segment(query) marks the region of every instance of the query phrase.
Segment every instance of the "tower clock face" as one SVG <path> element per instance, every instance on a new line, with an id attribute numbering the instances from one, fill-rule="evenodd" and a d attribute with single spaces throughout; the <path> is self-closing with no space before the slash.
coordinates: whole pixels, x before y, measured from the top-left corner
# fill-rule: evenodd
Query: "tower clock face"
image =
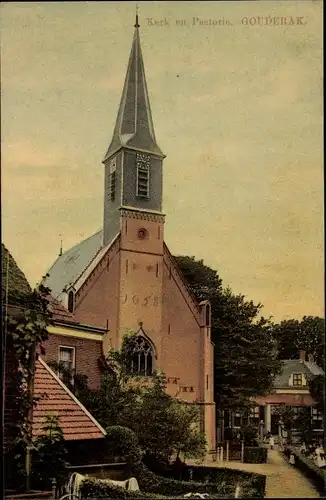
<path id="1" fill-rule="evenodd" d="M 137 151 L 136 156 L 136 164 L 138 168 L 145 170 L 149 170 L 151 162 L 151 159 L 149 155 L 145 153 L 138 153 Z"/>

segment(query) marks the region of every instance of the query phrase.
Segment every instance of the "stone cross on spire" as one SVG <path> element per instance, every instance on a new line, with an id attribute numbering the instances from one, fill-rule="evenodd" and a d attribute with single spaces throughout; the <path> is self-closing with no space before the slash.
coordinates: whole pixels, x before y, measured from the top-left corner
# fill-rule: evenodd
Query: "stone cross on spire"
<path id="1" fill-rule="evenodd" d="M 160 157 L 165 156 L 159 147 L 156 141 L 147 87 L 139 34 L 138 5 L 136 8 L 136 15 L 134 36 L 123 90 L 117 117 L 112 140 L 104 159 L 104 163 L 117 151 L 124 146 L 135 150 L 139 150 L 154 154 Z"/>

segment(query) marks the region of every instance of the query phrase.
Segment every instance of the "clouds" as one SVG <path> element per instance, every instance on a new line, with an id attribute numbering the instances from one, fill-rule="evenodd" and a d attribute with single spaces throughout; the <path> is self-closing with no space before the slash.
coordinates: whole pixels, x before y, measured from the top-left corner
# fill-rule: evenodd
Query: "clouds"
<path id="1" fill-rule="evenodd" d="M 142 48 L 157 140 L 167 156 L 164 165 L 164 209 L 167 214 L 166 239 L 172 252 L 195 255 L 217 269 L 224 281 L 235 291 L 265 304 L 265 312 L 280 318 L 284 315 L 323 314 L 322 134 L 321 54 L 322 19 L 320 2 L 188 2 L 186 7 L 176 2 L 145 2 L 140 4 Z M 111 138 L 125 75 L 131 45 L 134 4 L 108 2 L 2 3 L 1 31 L 2 50 L 3 236 L 6 244 L 33 284 L 55 259 L 62 232 L 66 248 L 99 229 L 102 221 L 103 179 L 102 158 Z M 303 16 L 308 20 L 306 25 L 277 28 L 244 26 L 240 19 L 256 15 Z M 192 16 L 232 20 L 232 27 L 191 27 Z M 170 28 L 149 27 L 148 17 L 171 19 Z M 186 19 L 186 27 L 175 26 L 178 19 Z"/>

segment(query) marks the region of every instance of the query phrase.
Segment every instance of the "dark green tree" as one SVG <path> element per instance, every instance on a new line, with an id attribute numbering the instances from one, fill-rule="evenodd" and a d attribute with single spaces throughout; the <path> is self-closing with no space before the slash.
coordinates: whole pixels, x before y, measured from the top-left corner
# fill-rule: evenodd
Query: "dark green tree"
<path id="1" fill-rule="evenodd" d="M 196 261 L 194 257 L 177 256 L 176 260 L 192 291 L 198 300 L 210 299 L 212 314 L 212 324 L 211 333 L 215 348 L 214 374 L 215 382 L 215 399 L 218 409 L 233 408 L 244 408 L 250 406 L 250 397 L 267 394 L 270 390 L 275 376 L 280 370 L 280 364 L 276 359 L 276 345 L 272 335 L 272 324 L 270 320 L 260 316 L 262 304 L 255 304 L 241 295 L 235 295 L 229 288 L 222 288 L 222 281 L 216 272 L 204 264 L 202 260 Z"/>
<path id="2" fill-rule="evenodd" d="M 315 402 L 315 406 L 320 412 L 324 413 L 325 405 L 325 375 L 320 374 L 309 380 L 309 387 L 310 393 Z"/>
<path id="3" fill-rule="evenodd" d="M 294 319 L 285 320 L 273 326 L 273 335 L 277 343 L 278 349 L 278 355 L 279 359 L 295 359 L 299 357 L 299 351 L 303 350 L 312 355 L 315 361 L 319 366 L 323 367 L 325 362 L 324 351 L 325 323 L 324 318 L 309 316 L 304 316 L 301 321 Z"/>
<path id="4" fill-rule="evenodd" d="M 34 445 L 32 474 L 34 485 L 39 488 L 51 489 L 53 480 L 55 480 L 57 484 L 60 483 L 64 476 L 65 470 L 67 465 L 66 458 L 67 452 L 63 434 L 58 417 L 54 415 L 52 416 L 47 416 L 42 428 L 43 434 L 36 439 Z"/>

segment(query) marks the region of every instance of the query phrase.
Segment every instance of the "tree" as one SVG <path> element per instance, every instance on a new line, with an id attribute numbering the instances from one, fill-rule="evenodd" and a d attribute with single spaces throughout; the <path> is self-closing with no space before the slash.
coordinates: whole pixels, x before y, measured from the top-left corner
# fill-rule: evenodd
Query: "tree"
<path id="1" fill-rule="evenodd" d="M 250 405 L 250 397 L 267 394 L 272 386 L 274 377 L 281 370 L 281 365 L 276 359 L 276 346 L 272 334 L 272 325 L 271 321 L 260 316 L 262 305 L 246 300 L 243 295 L 235 295 L 229 288 L 222 288 L 222 281 L 216 272 L 204 264 L 202 260 L 196 261 L 194 257 L 178 256 L 176 260 L 191 289 L 198 301 L 207 299 L 211 301 L 212 319 L 211 336 L 215 346 L 214 371 L 215 400 L 219 410 L 230 408 L 244 408 Z"/>
<path id="2" fill-rule="evenodd" d="M 315 402 L 315 408 L 317 408 L 320 412 L 324 413 L 325 403 L 325 375 L 320 374 L 309 380 L 309 387 L 310 393 Z"/>
<path id="3" fill-rule="evenodd" d="M 5 390 L 5 405 L 10 415 L 10 426 L 5 429 L 11 437 L 6 459 L 7 467 L 5 481 L 9 481 L 14 477 L 14 485 L 23 487 L 22 483 L 26 480 L 25 486 L 29 490 L 30 468 L 30 451 L 32 447 L 32 430 L 31 411 L 36 400 L 33 394 L 33 383 L 35 368 L 36 349 L 48 336 L 48 326 L 52 324 L 52 315 L 48 305 L 48 298 L 49 290 L 42 286 L 32 291 L 24 275 L 6 248 L 2 244 L 2 301 L 4 340 L 3 359 L 6 371 Z"/>
<path id="4" fill-rule="evenodd" d="M 47 416 L 42 428 L 43 434 L 36 439 L 34 444 L 33 461 L 33 468 L 32 472 L 35 485 L 40 488 L 51 488 L 53 479 L 58 484 L 64 475 L 67 464 L 66 459 L 67 451 L 65 447 L 64 436 L 57 416 Z"/>
<path id="5" fill-rule="evenodd" d="M 301 321 L 294 319 L 285 320 L 273 326 L 273 335 L 277 343 L 278 349 L 278 355 L 279 359 L 297 359 L 299 355 L 299 350 L 305 350 L 308 354 L 312 354 L 316 363 L 320 366 L 324 366 L 324 346 L 325 324 L 324 318 L 309 316 L 303 316 Z"/>
<path id="6" fill-rule="evenodd" d="M 142 451 L 147 458 L 158 462 L 166 466 L 173 458 L 181 453 L 188 457 L 197 457 L 205 455 L 205 437 L 198 429 L 199 415 L 196 406 L 187 404 L 173 398 L 165 392 L 166 382 L 164 374 L 157 372 L 150 378 L 135 376 L 130 372 L 130 357 L 137 337 L 132 332 L 124 336 L 120 350 L 111 349 L 107 357 L 102 360 L 102 375 L 100 388 L 96 390 L 87 389 L 83 386 L 81 390 L 77 383 L 73 388 L 75 392 L 79 390 L 78 394 L 81 401 L 105 429 L 119 425 L 119 429 L 128 428 L 134 431 Z M 75 380 L 85 380 L 82 376 Z M 69 375 L 68 380 L 73 378 Z"/>
<path id="7" fill-rule="evenodd" d="M 287 432 L 288 440 L 291 442 L 293 434 L 293 430 L 299 432 L 302 439 L 306 441 L 310 441 L 312 436 L 312 429 L 310 407 L 299 407 L 294 409 L 293 407 L 283 404 L 278 406 L 276 410 L 281 422 L 283 427 Z"/>

